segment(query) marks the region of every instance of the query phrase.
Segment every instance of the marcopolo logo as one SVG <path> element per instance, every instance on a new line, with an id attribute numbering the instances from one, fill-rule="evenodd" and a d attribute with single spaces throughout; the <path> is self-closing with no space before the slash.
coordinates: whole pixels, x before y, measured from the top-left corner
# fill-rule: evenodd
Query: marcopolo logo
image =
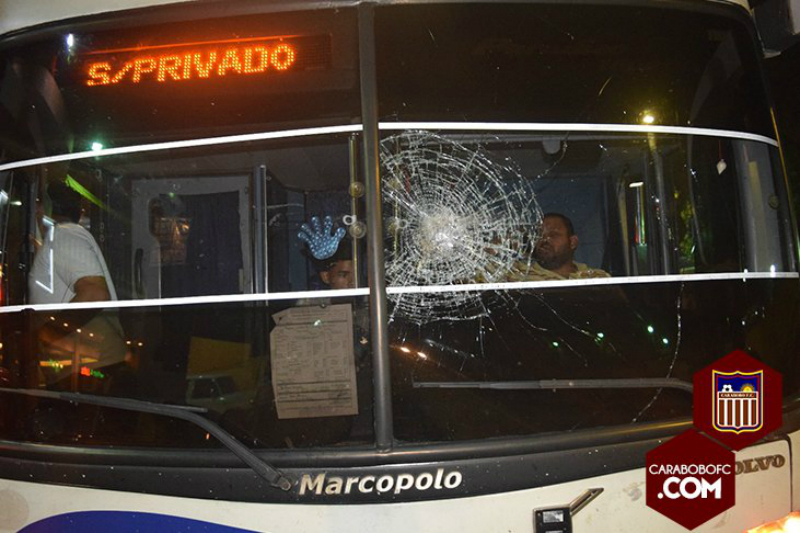
<path id="1" fill-rule="evenodd" d="M 421 491 L 454 489 L 460 486 L 463 480 L 462 474 L 456 470 L 446 473 L 444 469 L 439 468 L 435 472 L 388 474 L 377 476 L 372 475 L 343 477 L 337 476 L 329 476 L 324 472 L 316 475 L 304 474 L 301 478 L 299 484 L 299 495 L 310 493 L 317 495 L 335 495 L 357 493 L 399 494 L 408 490 L 414 490 Z"/>
<path id="2" fill-rule="evenodd" d="M 731 507 L 735 504 L 735 458 L 733 453 L 693 430 L 688 430 L 649 452 L 647 456 L 646 483 L 647 505 L 688 529 L 693 529 Z"/>

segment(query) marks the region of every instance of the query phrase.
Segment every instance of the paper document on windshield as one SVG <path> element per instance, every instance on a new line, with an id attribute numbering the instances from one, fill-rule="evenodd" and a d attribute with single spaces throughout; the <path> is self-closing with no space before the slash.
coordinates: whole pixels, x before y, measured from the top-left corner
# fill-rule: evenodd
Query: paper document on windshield
<path id="1" fill-rule="evenodd" d="M 356 372 L 353 343 L 352 309 L 350 303 L 325 306 L 308 306 L 291 308 L 272 315 L 277 325 L 270 334 L 272 379 L 277 411 L 279 419 L 354 415 L 358 413 L 357 403 Z"/>

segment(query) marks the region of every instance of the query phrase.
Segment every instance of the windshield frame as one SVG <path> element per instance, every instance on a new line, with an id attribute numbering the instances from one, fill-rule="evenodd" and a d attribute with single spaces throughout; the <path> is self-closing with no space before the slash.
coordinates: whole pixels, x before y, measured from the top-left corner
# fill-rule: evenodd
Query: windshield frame
<path id="1" fill-rule="evenodd" d="M 622 442 L 633 439 L 647 440 L 673 434 L 686 426 L 687 421 L 651 423 L 641 427 L 611 428 L 548 436 L 504 437 L 496 441 L 479 440 L 474 442 L 415 444 L 403 444 L 396 441 L 393 433 L 388 341 L 387 293 L 382 248 L 380 237 L 383 233 L 383 220 L 380 209 L 381 183 L 377 156 L 382 128 L 378 118 L 378 86 L 374 59 L 375 41 L 373 18 L 376 7 L 408 3 L 401 0 L 382 0 L 373 4 L 355 1 L 337 2 L 280 2 L 265 8 L 255 2 L 238 4 L 234 9 L 236 14 L 278 12 L 300 9 L 329 8 L 333 5 L 358 6 L 362 117 L 361 125 L 343 126 L 350 131 L 363 131 L 364 170 L 368 199 L 367 220 L 370 250 L 367 256 L 370 278 L 370 318 L 372 323 L 375 391 L 376 447 L 361 451 L 339 450 L 278 453 L 274 456 L 291 457 L 292 461 L 313 463 L 318 460 L 329 462 L 339 457 L 344 465 L 373 460 L 376 456 L 389 457 L 395 452 L 397 461 L 435 451 L 438 457 L 479 455 L 512 454 L 527 450 L 552 451 L 564 446 L 578 447 L 592 443 Z M 132 11 L 145 16 L 134 23 L 129 11 L 95 15 L 67 23 L 79 22 L 85 28 L 140 24 L 150 21 L 161 23 L 186 19 L 183 5 Z M 672 9 L 713 14 L 733 18 L 746 27 L 756 47 L 757 40 L 753 23 L 740 5 L 721 1 L 697 2 L 686 0 L 672 0 L 658 5 Z M 0 48 L 15 46 L 38 39 L 41 35 L 56 32 L 68 25 L 63 20 L 5 34 Z M 204 18 L 231 14 L 231 8 L 220 3 L 208 3 L 201 6 L 192 6 L 192 15 Z M 798 260 L 797 231 L 793 217 L 789 217 L 791 228 L 785 238 L 791 251 L 792 269 L 797 270 Z M 574 5 L 587 4 L 636 6 L 653 4 L 643 1 L 603 0 L 569 1 Z M 154 148 L 148 144 L 137 147 L 103 150 L 92 156 L 104 156 Z M 80 159 L 88 156 L 88 152 L 44 158 L 47 162 Z M 0 170 L 31 165 L 44 161 L 33 159 L 0 166 Z M 783 171 L 783 187 L 776 187 L 783 201 L 787 200 L 786 175 Z M 431 0 L 414 3 L 465 3 L 457 0 Z M 764 71 L 762 67 L 757 74 L 766 88 Z M 199 452 L 205 454 L 228 456 L 225 452 Z M 513 3 L 554 3 L 513 0 Z M 84 304 L 75 308 L 92 308 L 98 305 Z M 270 451 L 258 455 L 273 456 Z M 360 288 L 358 294 L 366 294 Z"/>

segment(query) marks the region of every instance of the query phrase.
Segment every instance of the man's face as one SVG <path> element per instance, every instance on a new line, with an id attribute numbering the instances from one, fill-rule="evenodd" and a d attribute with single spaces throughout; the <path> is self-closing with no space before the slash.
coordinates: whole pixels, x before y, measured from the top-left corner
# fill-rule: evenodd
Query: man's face
<path id="1" fill-rule="evenodd" d="M 323 282 L 330 286 L 331 289 L 345 289 L 354 288 L 354 279 L 353 262 L 350 260 L 341 260 L 336 262 L 326 271 L 319 273 Z"/>
<path id="2" fill-rule="evenodd" d="M 557 217 L 546 217 L 543 222 L 543 233 L 542 237 L 537 244 L 534 251 L 535 258 L 541 266 L 549 270 L 554 270 L 572 261 L 577 244 L 577 236 L 568 236 L 568 229 L 562 220 Z"/>

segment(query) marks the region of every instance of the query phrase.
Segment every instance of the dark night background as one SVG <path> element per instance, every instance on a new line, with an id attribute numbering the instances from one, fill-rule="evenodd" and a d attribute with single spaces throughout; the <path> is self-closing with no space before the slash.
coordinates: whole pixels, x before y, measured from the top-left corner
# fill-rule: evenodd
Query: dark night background
<path id="1" fill-rule="evenodd" d="M 787 48 L 777 56 L 766 59 L 765 64 L 774 102 L 778 127 L 781 138 L 795 212 L 795 217 L 800 217 L 800 101 L 798 97 L 800 93 L 800 40 L 796 35 Z"/>

